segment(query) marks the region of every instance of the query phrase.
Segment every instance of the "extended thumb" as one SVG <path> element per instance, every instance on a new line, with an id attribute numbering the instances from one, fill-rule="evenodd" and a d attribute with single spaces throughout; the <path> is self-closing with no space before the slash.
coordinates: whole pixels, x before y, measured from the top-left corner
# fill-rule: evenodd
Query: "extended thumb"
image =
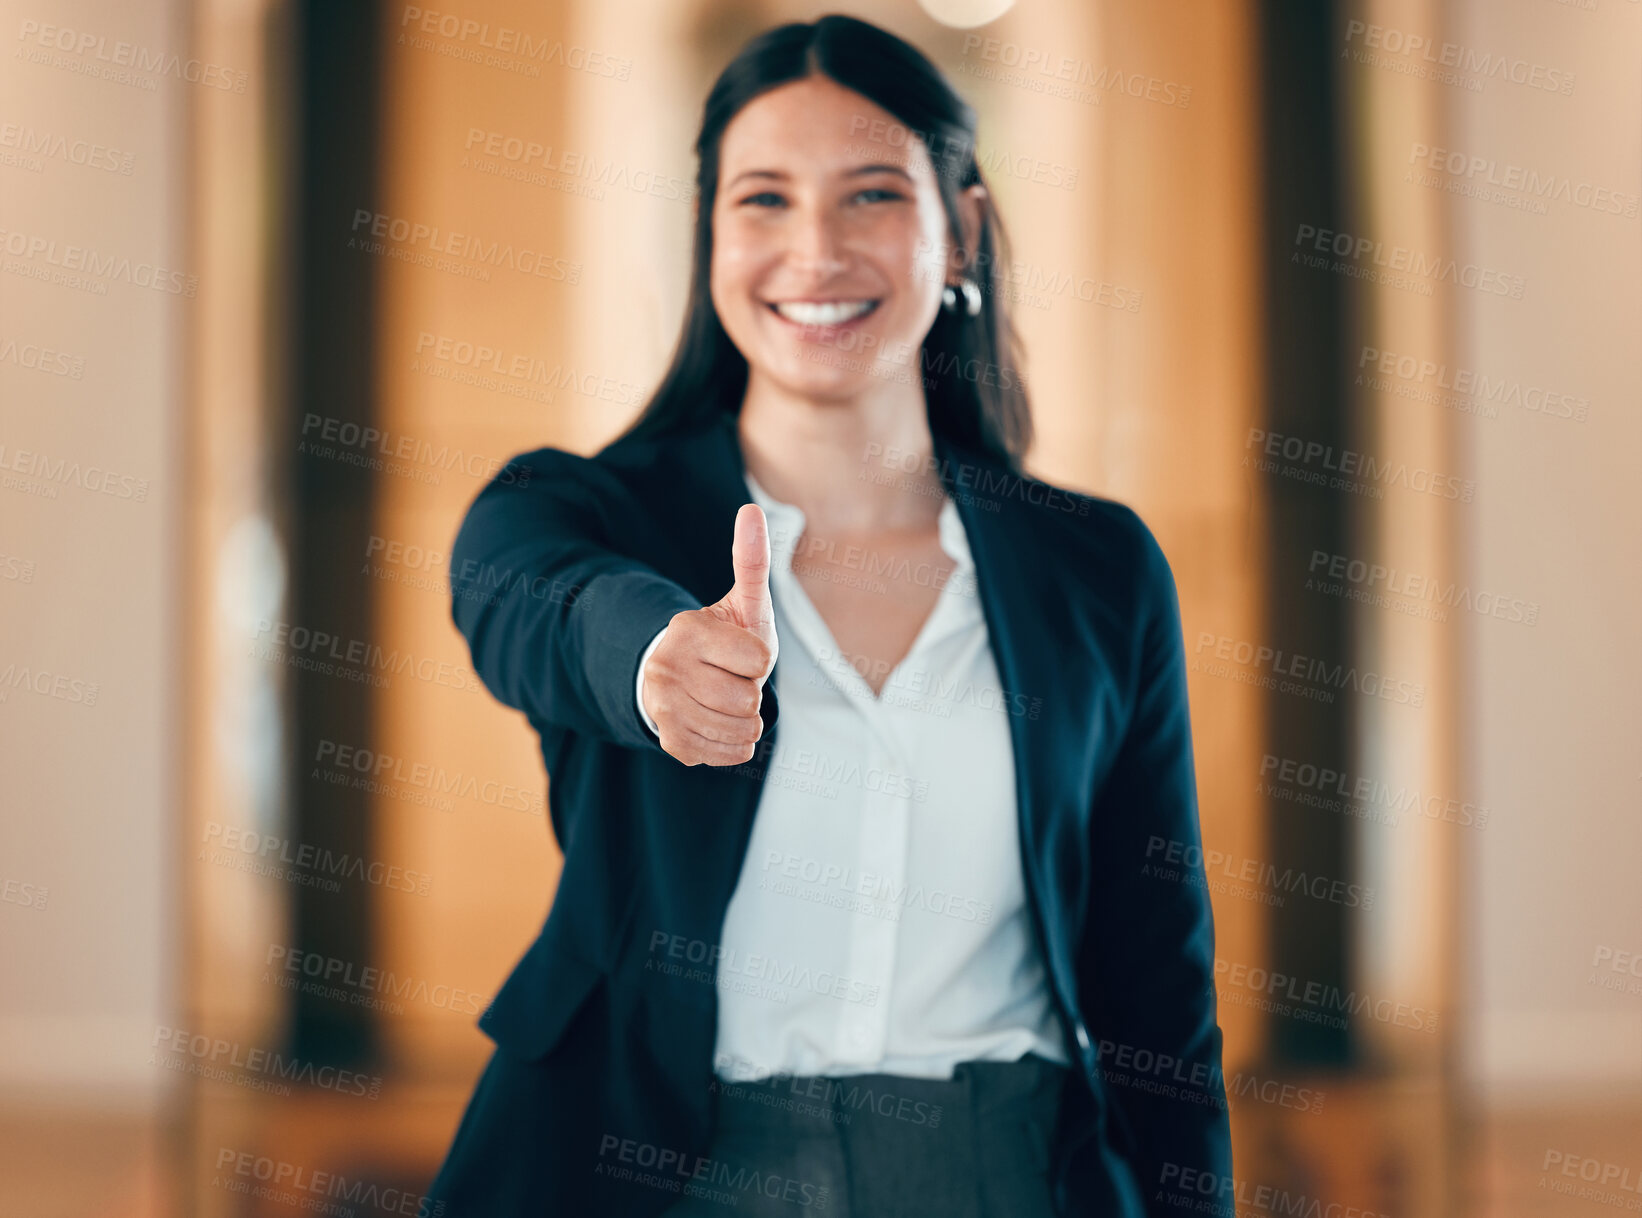
<path id="1" fill-rule="evenodd" d="M 732 547 L 732 560 L 734 583 L 728 598 L 745 627 L 752 628 L 767 624 L 773 625 L 773 605 L 769 590 L 770 546 L 766 519 L 761 508 L 755 503 L 747 503 L 740 508 L 736 517 Z"/>

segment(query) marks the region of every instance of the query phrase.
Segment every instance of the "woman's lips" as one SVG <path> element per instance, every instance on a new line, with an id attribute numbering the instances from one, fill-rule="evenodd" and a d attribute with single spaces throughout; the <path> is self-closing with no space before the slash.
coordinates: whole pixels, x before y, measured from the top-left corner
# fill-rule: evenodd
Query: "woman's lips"
<path id="1" fill-rule="evenodd" d="M 797 331 L 800 337 L 826 340 L 857 325 L 875 313 L 882 301 L 874 299 L 856 301 L 822 302 L 765 302 L 766 307 L 772 315 Z"/>

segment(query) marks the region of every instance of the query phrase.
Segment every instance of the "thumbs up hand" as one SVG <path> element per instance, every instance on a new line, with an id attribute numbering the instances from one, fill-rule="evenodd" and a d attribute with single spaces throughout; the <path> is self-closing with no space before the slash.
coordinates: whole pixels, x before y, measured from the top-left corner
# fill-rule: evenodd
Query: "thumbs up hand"
<path id="1" fill-rule="evenodd" d="M 741 765 L 752 758 L 764 726 L 760 714 L 763 684 L 773 668 L 778 651 L 773 604 L 769 588 L 770 552 L 767 523 L 760 507 L 749 502 L 738 510 L 731 550 L 734 583 L 718 603 L 673 616 L 643 671 L 643 707 L 657 727 L 662 749 L 687 765 Z"/>

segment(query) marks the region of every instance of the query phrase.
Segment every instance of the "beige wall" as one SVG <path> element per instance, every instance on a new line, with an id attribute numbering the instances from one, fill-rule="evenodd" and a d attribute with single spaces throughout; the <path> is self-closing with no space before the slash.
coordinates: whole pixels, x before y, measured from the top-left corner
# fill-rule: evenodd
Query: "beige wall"
<path id="1" fill-rule="evenodd" d="M 176 677 L 182 658 L 179 522 L 186 507 L 183 338 L 193 299 L 143 284 L 156 267 L 194 277 L 184 228 L 188 106 L 201 102 L 201 87 L 158 72 L 136 73 L 151 89 L 78 71 L 97 63 L 93 52 L 58 51 L 37 41 L 46 25 L 105 40 L 187 57 L 180 4 L 40 6 L 8 2 L 0 13 L 7 62 L 0 86 L 0 195 L 5 271 L 0 277 L 0 434 L 7 483 L 0 491 L 0 552 L 26 567 L 0 563 L 0 673 L 12 673 L 0 695 L 0 771 L 6 775 L 0 824 L 0 883 L 33 886 L 0 903 L 0 1096 L 48 1104 L 93 1094 L 100 1104 L 147 1103 L 169 1083 L 146 1063 L 154 1029 L 174 1012 L 178 986 L 177 817 L 180 693 Z M 32 277 L 73 259 L 71 245 L 123 262 L 109 275 L 85 275 L 88 290 Z M 20 361 L 36 347 L 60 352 L 68 362 L 43 372 Z M 32 478 L 50 494 L 18 489 L 26 452 L 50 467 Z M 56 677 L 72 682 L 63 698 L 15 683 L 25 668 L 49 692 Z M 114 475 L 114 494 L 96 491 L 101 471 Z M 44 909 L 17 901 L 44 889 Z"/>
<path id="2" fill-rule="evenodd" d="M 1642 976 L 1592 968 L 1599 951 L 1642 953 L 1642 765 L 1642 654 L 1636 625 L 1642 597 L 1642 479 L 1638 478 L 1639 340 L 1642 329 L 1642 219 L 1609 213 L 1554 199 L 1543 216 L 1490 202 L 1454 199 L 1455 244 L 1477 263 L 1507 267 L 1527 281 L 1521 301 L 1477 297 L 1457 315 L 1456 363 L 1487 376 L 1589 401 L 1584 422 L 1511 407 L 1466 430 L 1465 459 L 1478 488 L 1461 560 L 1471 583 L 1541 605 L 1537 626 L 1478 621 L 1466 655 L 1465 783 L 1498 817 L 1478 839 L 1470 867 L 1465 974 L 1476 1013 L 1463 1052 L 1471 1076 L 1489 1088 L 1563 1087 L 1582 1097 L 1613 1087 L 1634 1099 L 1642 1082 Z M 1634 209 L 1642 188 L 1642 4 L 1503 6 L 1469 0 L 1455 6 L 1452 39 L 1476 47 L 1510 47 L 1550 70 L 1574 74 L 1572 96 L 1492 83 L 1481 93 L 1458 93 L 1447 139 L 1430 143 L 1624 194 Z M 1593 974 L 1632 985 L 1628 994 L 1592 985 Z"/>

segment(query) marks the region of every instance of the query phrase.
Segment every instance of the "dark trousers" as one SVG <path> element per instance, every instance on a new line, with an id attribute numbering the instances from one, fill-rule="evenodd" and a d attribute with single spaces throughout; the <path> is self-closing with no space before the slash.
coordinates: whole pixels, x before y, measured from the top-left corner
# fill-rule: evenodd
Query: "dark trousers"
<path id="1" fill-rule="evenodd" d="M 708 1155 L 662 1218 L 724 1218 L 728 1216 L 813 1218 L 1056 1218 L 1048 1175 L 1050 1142 L 1068 1070 L 1030 1053 L 1016 1062 L 963 1062 L 949 1081 L 884 1074 L 776 1078 L 747 1083 L 719 1083 L 715 1090 L 715 1131 Z"/>

